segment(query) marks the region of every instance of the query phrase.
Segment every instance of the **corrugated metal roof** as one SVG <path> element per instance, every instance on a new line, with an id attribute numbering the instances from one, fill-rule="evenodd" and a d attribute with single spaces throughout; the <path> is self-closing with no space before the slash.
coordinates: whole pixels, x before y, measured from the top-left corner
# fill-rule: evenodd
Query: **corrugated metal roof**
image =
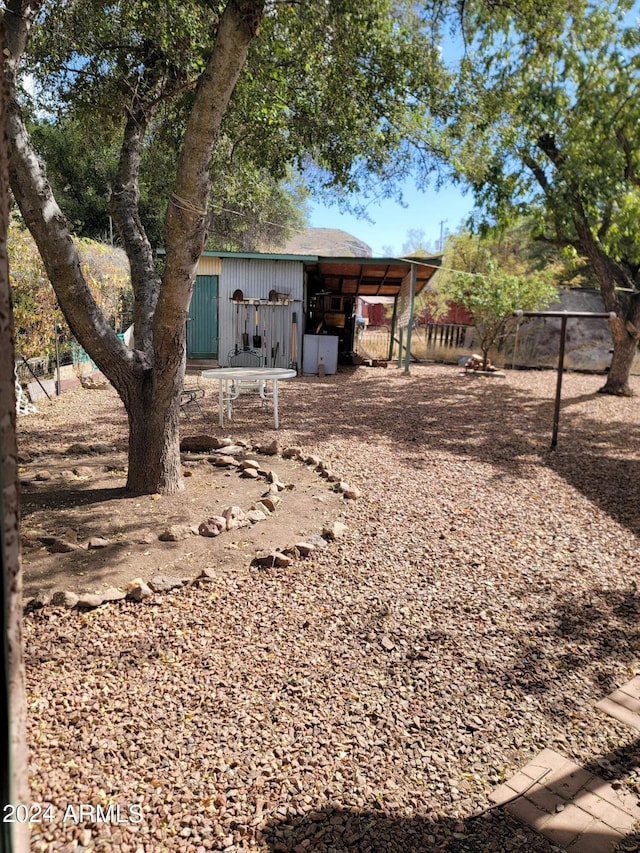
<path id="1" fill-rule="evenodd" d="M 403 258 L 343 257 L 292 255 L 260 253 L 217 252 L 207 251 L 202 254 L 210 257 L 302 262 L 306 273 L 312 278 L 322 281 L 323 287 L 337 294 L 360 296 L 396 296 L 399 292 L 402 281 L 410 270 L 413 264 L 416 268 L 416 294 L 422 290 L 441 264 L 443 255 L 421 256 L 412 256 Z"/>

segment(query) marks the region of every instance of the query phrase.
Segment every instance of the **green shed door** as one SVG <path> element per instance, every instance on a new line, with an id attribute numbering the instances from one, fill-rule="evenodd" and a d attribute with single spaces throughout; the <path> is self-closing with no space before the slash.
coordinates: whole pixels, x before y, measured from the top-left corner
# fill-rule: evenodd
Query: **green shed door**
<path id="1" fill-rule="evenodd" d="M 187 358 L 218 358 L 218 276 L 212 275 L 197 275 L 190 305 L 187 323 Z"/>

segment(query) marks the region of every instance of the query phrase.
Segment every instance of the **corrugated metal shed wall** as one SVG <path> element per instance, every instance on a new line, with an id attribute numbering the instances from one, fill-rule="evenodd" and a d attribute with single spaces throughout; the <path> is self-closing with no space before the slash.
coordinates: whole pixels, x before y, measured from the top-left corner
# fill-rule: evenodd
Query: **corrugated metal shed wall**
<path id="1" fill-rule="evenodd" d="M 292 314 L 297 314 L 298 364 L 302 362 L 304 271 L 302 262 L 288 260 L 223 258 L 219 284 L 219 363 L 226 367 L 228 354 L 234 350 L 236 344 L 241 345 L 241 335 L 245 330 L 245 322 L 251 345 L 255 329 L 255 305 L 237 305 L 230 299 L 236 289 L 242 290 L 245 299 L 261 299 L 267 304 L 270 290 L 288 294 L 289 305 L 278 305 L 264 304 L 259 306 L 259 334 L 264 337 L 266 328 L 266 346 L 267 364 L 272 367 L 271 348 L 279 344 L 275 367 L 288 367 L 291 358 Z"/>
<path id="2" fill-rule="evenodd" d="M 205 256 L 203 255 L 200 259 L 197 272 L 198 275 L 220 275 L 222 266 L 221 259 L 216 257 Z"/>

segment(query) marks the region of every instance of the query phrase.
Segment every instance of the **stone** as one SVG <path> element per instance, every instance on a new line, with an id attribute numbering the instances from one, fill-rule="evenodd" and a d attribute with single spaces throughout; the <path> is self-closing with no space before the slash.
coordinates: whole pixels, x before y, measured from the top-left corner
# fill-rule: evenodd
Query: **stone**
<path id="1" fill-rule="evenodd" d="M 100 594 L 84 593 L 79 596 L 76 605 L 79 609 L 94 609 L 103 605 L 104 601 L 103 597 Z"/>
<path id="2" fill-rule="evenodd" d="M 69 446 L 64 452 L 68 455 L 89 455 L 91 452 L 90 446 L 80 443 L 76 443 Z"/>
<path id="3" fill-rule="evenodd" d="M 52 594 L 51 601 L 52 606 L 59 606 L 71 608 L 75 607 L 80 597 L 76 593 L 69 591 L 57 591 Z"/>
<path id="4" fill-rule="evenodd" d="M 182 473 L 183 477 L 188 478 L 193 476 L 193 471 L 188 469 L 189 468 L 185 468 Z"/>
<path id="5" fill-rule="evenodd" d="M 246 447 L 239 443 L 235 443 L 237 444 L 225 445 L 220 453 L 214 453 L 213 456 L 214 460 L 217 455 L 237 456 L 246 453 Z"/>
<path id="6" fill-rule="evenodd" d="M 51 603 L 52 595 L 50 591 L 46 590 L 38 590 L 35 594 L 26 604 L 25 608 L 29 613 L 33 610 L 41 609 Z"/>
<path id="7" fill-rule="evenodd" d="M 257 509 L 250 509 L 246 514 L 246 518 L 253 524 L 264 520 L 268 517 L 265 513 Z"/>
<path id="8" fill-rule="evenodd" d="M 307 537 L 307 542 L 317 548 L 321 550 L 327 548 L 327 542 L 325 538 L 321 535 L 317 533 L 314 533 Z"/>
<path id="9" fill-rule="evenodd" d="M 88 466 L 78 466 L 73 469 L 73 473 L 76 477 L 85 478 L 90 478 L 93 474 L 93 469 Z"/>
<path id="10" fill-rule="evenodd" d="M 286 489 L 286 483 L 282 482 L 276 472 L 270 470 L 267 474 L 267 479 L 272 485 L 276 487 L 277 491 L 282 491 Z"/>
<path id="11" fill-rule="evenodd" d="M 42 537 L 43 544 L 47 545 L 51 553 L 69 553 L 74 551 L 81 550 L 81 546 L 74 542 L 71 542 L 61 537 Z"/>
<path id="12" fill-rule="evenodd" d="M 116 447 L 100 443 L 89 445 L 89 452 L 97 454 L 105 454 L 110 453 L 116 451 Z"/>
<path id="13" fill-rule="evenodd" d="M 259 446 L 257 449 L 261 454 L 271 456 L 277 455 L 279 452 L 279 446 L 278 441 L 274 439 L 274 440 L 267 444 Z"/>
<path id="14" fill-rule="evenodd" d="M 237 460 L 233 456 L 225 455 L 218 456 L 212 457 L 212 460 L 211 460 L 216 467 L 228 467 L 233 466 L 234 468 L 237 464 Z"/>
<path id="15" fill-rule="evenodd" d="M 291 557 L 279 551 L 275 551 L 274 560 L 275 566 L 280 567 L 287 567 L 291 565 L 292 561 Z"/>
<path id="16" fill-rule="evenodd" d="M 259 478 L 259 472 L 254 468 L 247 468 L 242 471 L 240 476 L 246 479 L 251 479 L 255 480 Z"/>
<path id="17" fill-rule="evenodd" d="M 361 492 L 358 488 L 347 483 L 341 480 L 338 484 L 338 490 L 343 494 L 346 499 L 350 499 L 355 500 L 361 496 Z"/>
<path id="18" fill-rule="evenodd" d="M 330 540 L 336 540 L 344 537 L 348 531 L 349 527 L 341 522 L 337 521 L 323 527 L 323 536 Z"/>
<path id="19" fill-rule="evenodd" d="M 181 439 L 180 446 L 180 450 L 186 452 L 208 452 L 220 448 L 224 439 L 222 441 L 213 436 L 200 434 L 201 435 L 187 436 Z"/>
<path id="20" fill-rule="evenodd" d="M 43 482 L 48 481 L 52 479 L 52 475 L 50 471 L 44 469 L 40 471 L 35 475 L 35 480 Z"/>
<path id="21" fill-rule="evenodd" d="M 226 529 L 228 530 L 235 529 L 239 527 L 248 526 L 249 522 L 246 518 L 244 511 L 240 507 L 232 505 L 223 510 L 222 515 L 226 521 Z"/>
<path id="22" fill-rule="evenodd" d="M 161 532 L 158 537 L 160 541 L 181 541 L 188 538 L 191 534 L 191 529 L 189 525 L 170 525 Z"/>
<path id="23" fill-rule="evenodd" d="M 315 550 L 317 546 L 310 542 L 305 541 L 303 542 L 296 542 L 295 546 L 299 553 L 303 557 L 307 557 Z"/>
<path id="24" fill-rule="evenodd" d="M 115 587 L 110 587 L 99 593 L 102 598 L 104 602 L 110 602 L 114 601 L 123 600 L 126 596 L 126 591 Z"/>
<path id="25" fill-rule="evenodd" d="M 255 510 L 261 512 L 267 516 L 271 515 L 272 511 L 266 505 L 263 501 L 260 501 L 253 505 L 252 504 L 251 510 Z"/>
<path id="26" fill-rule="evenodd" d="M 198 530 L 199 535 L 207 537 L 213 537 L 217 536 L 226 529 L 227 519 L 222 516 L 212 516 L 200 524 Z"/>
<path id="27" fill-rule="evenodd" d="M 277 552 L 269 550 L 258 550 L 255 554 L 251 564 L 261 567 L 270 567 L 274 566 Z"/>
<path id="28" fill-rule="evenodd" d="M 153 596 L 153 593 L 149 586 L 141 579 L 137 578 L 127 584 L 127 589 L 126 598 L 135 602 L 140 602 Z"/>
<path id="29" fill-rule="evenodd" d="M 302 448 L 298 446 L 289 446 L 282 451 L 282 457 L 286 459 L 299 459 L 303 456 Z"/>
<path id="30" fill-rule="evenodd" d="M 28 464 L 32 461 L 32 457 L 29 453 L 18 451 L 17 456 L 18 463 L 22 465 Z"/>
<path id="31" fill-rule="evenodd" d="M 108 547 L 111 544 L 110 541 L 102 537 L 96 536 L 97 537 L 92 537 L 87 541 L 85 546 L 88 550 L 92 550 L 104 548 Z"/>
<path id="32" fill-rule="evenodd" d="M 270 513 L 274 512 L 281 499 L 274 494 L 268 494 L 263 496 L 260 502 L 267 508 Z"/>
<path id="33" fill-rule="evenodd" d="M 156 593 L 169 591 L 176 588 L 182 587 L 182 581 L 177 577 L 161 573 L 156 575 L 155 575 L 149 580 L 148 585 L 151 590 Z"/>
<path id="34" fill-rule="evenodd" d="M 282 553 L 291 558 L 296 559 L 300 558 L 300 553 L 295 545 L 287 545 L 282 549 Z"/>
<path id="35" fill-rule="evenodd" d="M 383 635 L 380 640 L 380 644 L 384 650 L 388 651 L 392 651 L 395 647 L 395 645 L 391 639 L 387 635 Z"/>
<path id="36" fill-rule="evenodd" d="M 305 463 L 315 468 L 321 467 L 322 461 L 317 455 L 313 455 L 308 455 L 305 459 Z"/>
<path id="37" fill-rule="evenodd" d="M 219 571 L 211 567 L 207 567 L 203 568 L 198 576 L 199 579 L 208 580 L 212 580 L 216 579 L 220 577 Z"/>
<path id="38" fill-rule="evenodd" d="M 251 459 L 245 459 L 240 463 L 241 469 L 254 469 L 259 472 L 262 468 L 261 464 L 255 460 Z"/>

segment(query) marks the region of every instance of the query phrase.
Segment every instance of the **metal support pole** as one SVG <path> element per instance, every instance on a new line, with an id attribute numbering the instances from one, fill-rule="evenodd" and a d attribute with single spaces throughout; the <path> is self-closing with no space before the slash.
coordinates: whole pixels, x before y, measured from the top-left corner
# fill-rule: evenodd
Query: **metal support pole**
<path id="1" fill-rule="evenodd" d="M 56 394 L 59 395 L 61 394 L 61 385 L 60 364 L 59 343 L 58 339 L 59 329 L 58 323 L 54 321 L 55 352 L 56 362 Z"/>
<path id="2" fill-rule="evenodd" d="M 564 367 L 565 345 L 566 339 L 567 317 L 563 316 L 561 320 L 561 327 L 559 353 L 556 390 L 554 410 L 553 427 L 551 446 L 551 450 L 555 450 L 557 445 L 558 430 L 561 398 L 562 383 Z"/>
<path id="3" fill-rule="evenodd" d="M 393 310 L 391 322 L 391 329 L 389 347 L 388 360 L 392 362 L 393 358 L 394 343 L 396 328 L 397 313 L 398 301 L 398 295 L 394 299 Z"/>
<path id="4" fill-rule="evenodd" d="M 397 366 L 399 369 L 402 365 L 402 360 L 403 338 L 403 327 L 399 327 L 399 345 L 398 362 Z"/>
<path id="5" fill-rule="evenodd" d="M 407 332 L 407 346 L 406 348 L 404 374 L 409 374 L 410 370 L 411 345 L 412 337 L 412 331 L 414 315 L 414 308 L 417 279 L 417 271 L 416 264 L 412 264 L 411 267 L 410 292 L 410 309 L 409 322 Z"/>
<path id="6" fill-rule="evenodd" d="M 567 320 L 571 318 L 592 319 L 607 319 L 611 322 L 616 316 L 615 312 L 604 313 L 588 312 L 544 311 L 514 311 L 512 315 L 518 319 L 518 324 L 523 317 L 552 317 L 561 319 L 561 335 L 559 351 L 558 370 L 555 399 L 551 450 L 555 450 L 557 445 L 561 397 L 562 382 L 564 365 Z"/>

